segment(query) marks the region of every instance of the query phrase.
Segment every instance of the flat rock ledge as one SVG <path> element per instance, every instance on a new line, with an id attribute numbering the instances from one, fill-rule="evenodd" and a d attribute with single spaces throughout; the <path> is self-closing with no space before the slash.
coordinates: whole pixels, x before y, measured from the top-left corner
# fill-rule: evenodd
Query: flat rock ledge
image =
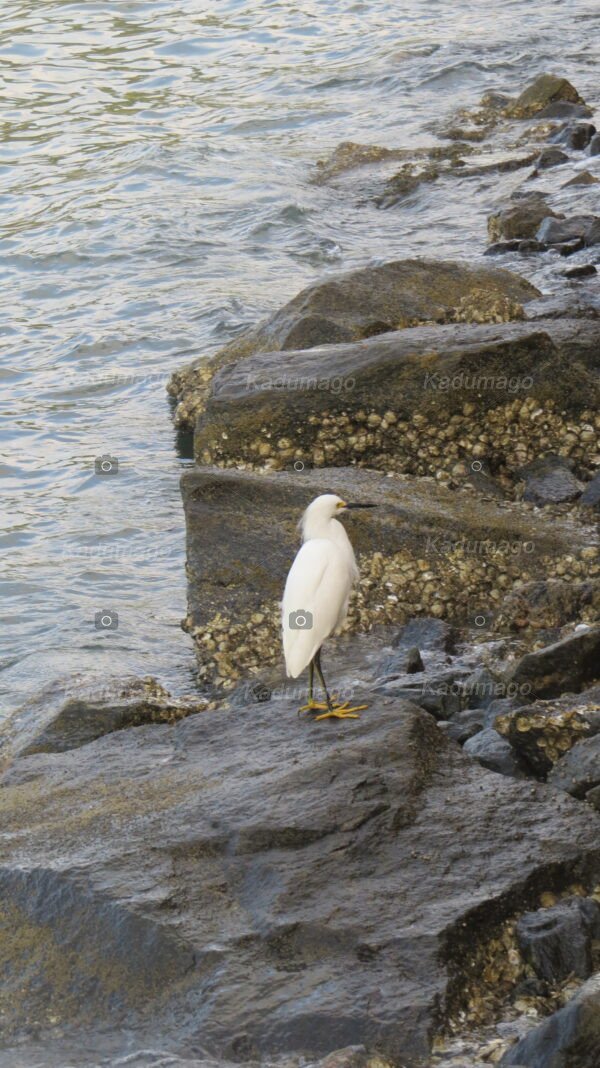
<path id="1" fill-rule="evenodd" d="M 4 1045 L 34 1033 L 48 1051 L 65 1048 L 69 1064 L 80 1064 L 77 1036 L 85 1028 L 87 1051 L 126 1030 L 125 1046 L 143 1035 L 143 1045 L 188 1055 L 199 1047 L 207 1054 L 241 1061 L 298 1053 L 312 1059 L 357 1044 L 397 1064 L 417 1068 L 429 1055 L 434 1037 L 460 1012 L 485 1015 L 487 999 L 512 988 L 521 974 L 505 935 L 512 918 L 539 905 L 542 894 L 566 892 L 575 882 L 586 895 L 600 881 L 600 815 L 546 786 L 509 779 L 481 769 L 441 732 L 432 717 L 407 701 L 379 695 L 360 721 L 324 725 L 298 718 L 293 698 L 204 712 L 172 724 L 152 724 L 106 735 L 78 748 L 18 756 L 4 772 L 0 794 L 1 958 L 4 980 L 0 997 Z"/>

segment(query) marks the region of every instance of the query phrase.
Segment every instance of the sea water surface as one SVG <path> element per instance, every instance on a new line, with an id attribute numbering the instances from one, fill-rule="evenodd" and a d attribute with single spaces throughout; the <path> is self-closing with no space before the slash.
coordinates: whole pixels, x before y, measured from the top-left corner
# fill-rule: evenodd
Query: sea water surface
<path id="1" fill-rule="evenodd" d="M 597 0 L 501 0 L 490 6 L 471 0 L 215 0 L 4 0 L 0 12 L 0 290 L 3 639 L 0 660 L 0 697 L 9 708 L 53 680 L 74 672 L 90 675 L 154 674 L 178 693 L 195 686 L 191 644 L 178 625 L 185 613 L 184 522 L 177 481 L 188 460 L 178 452 L 165 386 L 171 372 L 198 354 L 208 354 L 325 272 L 413 254 L 475 258 L 485 246 L 485 215 L 498 197 L 494 179 L 446 196 L 435 185 L 422 187 L 399 208 L 383 211 L 309 182 L 311 166 L 344 139 L 397 146 L 437 143 L 429 124 L 461 106 L 473 107 L 488 88 L 515 93 L 542 70 L 566 75 L 592 103 L 599 94 L 597 56 L 600 16 Z M 97 630 L 99 614 L 119 625 Z"/>

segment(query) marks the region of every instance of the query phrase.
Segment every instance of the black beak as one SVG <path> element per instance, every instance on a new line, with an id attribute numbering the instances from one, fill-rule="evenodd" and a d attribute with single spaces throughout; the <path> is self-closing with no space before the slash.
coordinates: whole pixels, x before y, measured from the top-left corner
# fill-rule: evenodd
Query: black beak
<path id="1" fill-rule="evenodd" d="M 345 505 L 345 509 L 368 509 L 373 508 L 378 506 L 373 503 L 350 503 Z"/>

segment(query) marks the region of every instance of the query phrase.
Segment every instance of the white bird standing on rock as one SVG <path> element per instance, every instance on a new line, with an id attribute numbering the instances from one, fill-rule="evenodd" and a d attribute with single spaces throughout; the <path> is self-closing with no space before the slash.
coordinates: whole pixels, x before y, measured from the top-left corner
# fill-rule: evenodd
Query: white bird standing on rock
<path id="1" fill-rule="evenodd" d="M 338 703 L 329 694 L 321 668 L 320 653 L 323 644 L 330 634 L 339 631 L 347 616 L 350 591 L 359 574 L 353 549 L 345 529 L 335 516 L 349 509 L 372 508 L 374 504 L 349 504 L 334 494 L 324 494 L 313 500 L 304 513 L 300 523 L 303 536 L 303 544 L 296 556 L 287 578 L 282 603 L 283 644 L 287 675 L 295 679 L 309 665 L 309 681 L 308 702 L 299 711 L 320 711 L 317 720 L 332 718 L 358 718 L 357 713 L 368 706 L 348 707 L 349 702 Z M 325 695 L 325 704 L 313 700 L 313 683 L 315 667 Z"/>

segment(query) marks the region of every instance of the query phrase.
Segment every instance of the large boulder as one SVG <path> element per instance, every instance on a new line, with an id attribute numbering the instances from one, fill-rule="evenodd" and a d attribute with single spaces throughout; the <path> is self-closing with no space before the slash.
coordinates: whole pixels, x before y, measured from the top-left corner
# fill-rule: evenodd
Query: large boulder
<path id="1" fill-rule="evenodd" d="M 381 470 L 420 475 L 464 475 L 475 461 L 480 470 L 484 461 L 510 483 L 519 468 L 542 453 L 556 451 L 579 462 L 585 471 L 591 466 L 599 424 L 600 387 L 593 365 L 600 363 L 600 325 L 596 321 L 536 321 L 495 326 L 466 324 L 421 327 L 388 333 L 368 340 L 287 352 L 284 368 L 278 352 L 257 354 L 221 369 L 215 376 L 204 414 L 199 418 L 195 435 L 195 456 L 200 463 L 278 469 L 298 463 L 320 466 L 358 463 Z"/>
<path id="2" fill-rule="evenodd" d="M 348 513 L 345 522 L 358 555 L 362 578 L 351 604 L 350 626 L 357 631 L 370 631 L 376 624 L 401 624 L 416 616 L 432 616 L 474 624 L 479 633 L 491 635 L 495 616 L 515 583 L 554 575 L 560 567 L 564 580 L 574 582 L 597 561 L 587 559 L 598 533 L 583 526 L 576 528 L 567 517 L 557 517 L 549 525 L 543 517 L 508 503 L 474 498 L 469 492 L 452 491 L 431 481 L 394 478 L 354 467 L 259 474 L 219 468 L 188 470 L 182 480 L 187 532 L 188 614 L 185 625 L 195 642 L 202 678 L 230 685 L 248 673 L 260 673 L 281 661 L 279 634 L 279 604 L 287 572 L 298 546 L 297 522 L 309 501 L 321 493 L 335 492 L 348 501 L 376 501 L 378 508 Z"/>
<path id="3" fill-rule="evenodd" d="M 600 1045 L 600 975 L 587 982 L 576 996 L 563 1008 L 544 1021 L 509 1051 L 500 1062 L 500 1068 L 579 1068 L 597 1068 Z"/>
<path id="4" fill-rule="evenodd" d="M 542 112 L 544 108 L 559 101 L 577 104 L 585 103 L 573 85 L 565 78 L 552 74 L 542 74 L 533 82 L 525 88 L 516 100 L 508 105 L 505 112 L 508 117 L 521 119 L 529 118 Z"/>
<path id="5" fill-rule="evenodd" d="M 300 350 L 326 344 L 356 341 L 384 332 L 428 322 L 474 321 L 479 322 L 500 322 L 523 316 L 522 304 L 540 294 L 527 280 L 507 271 L 459 263 L 428 260 L 403 260 L 359 269 L 336 275 L 309 286 L 258 326 L 241 335 L 208 362 L 204 356 L 173 375 L 167 390 L 178 403 L 176 419 L 179 425 L 192 428 L 203 407 L 209 383 L 217 368 L 255 352 Z"/>
<path id="6" fill-rule="evenodd" d="M 546 787 L 505 779 L 481 769 L 446 739 L 431 717 L 408 703 L 371 695 L 371 709 L 356 721 L 316 723 L 297 716 L 294 695 L 248 707 L 222 708 L 169 725 L 149 725 L 109 734 L 75 750 L 34 753 L 16 760 L 4 774 L 0 794 L 2 1019 L 4 1044 L 28 1028 L 58 1063 L 79 1063 L 74 1054 L 60 1060 L 55 1049 L 78 1034 L 88 1057 L 99 1063 L 102 1042 L 123 1053 L 140 1046 L 185 1054 L 198 1049 L 239 1060 L 261 1060 L 292 1051 L 309 1059 L 359 1043 L 411 1068 L 427 1058 L 436 1031 L 468 996 L 485 998 L 491 989 L 479 965 L 492 929 L 536 904 L 542 891 L 562 892 L 575 879 L 589 889 L 600 876 L 599 817 Z"/>

